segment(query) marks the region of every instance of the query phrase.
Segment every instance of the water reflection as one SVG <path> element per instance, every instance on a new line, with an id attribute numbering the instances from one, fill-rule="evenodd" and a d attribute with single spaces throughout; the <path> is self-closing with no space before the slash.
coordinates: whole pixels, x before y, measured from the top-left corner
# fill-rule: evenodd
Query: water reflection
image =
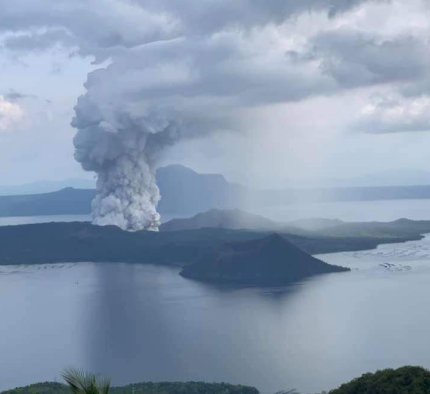
<path id="1" fill-rule="evenodd" d="M 353 272 L 319 276 L 285 288 L 220 288 L 185 279 L 178 275 L 178 269 L 145 265 L 88 263 L 35 266 L 0 267 L 0 311 L 2 318 L 0 329 L 0 389 L 37 381 L 56 379 L 63 367 L 74 365 L 109 376 L 118 384 L 146 380 L 190 380 L 223 381 L 255 385 L 265 393 L 294 387 L 304 392 L 315 392 L 331 388 L 366 371 L 408 364 L 430 366 L 430 343 L 428 339 L 430 316 L 427 300 L 430 294 L 430 266 L 429 262 L 430 240 L 426 238 L 418 243 L 384 246 L 374 251 L 347 253 L 321 256 L 324 260 L 353 267 Z M 410 270 L 386 269 L 386 264 L 410 266 Z"/>
<path id="2" fill-rule="evenodd" d="M 272 341 L 277 335 L 276 331 L 282 326 L 281 312 L 288 297 L 300 290 L 301 285 L 274 289 L 247 289 L 217 288 L 177 277 L 177 270 L 145 266 L 121 264 L 121 265 L 96 266 L 97 292 L 88 300 L 86 313 L 87 333 L 88 368 L 113 377 L 117 384 L 140 380 L 204 380 L 241 382 L 251 380 L 260 374 L 259 359 L 265 359 L 273 364 L 272 358 L 273 352 L 272 345 L 280 346 Z M 266 374 L 257 380 L 274 379 Z"/>

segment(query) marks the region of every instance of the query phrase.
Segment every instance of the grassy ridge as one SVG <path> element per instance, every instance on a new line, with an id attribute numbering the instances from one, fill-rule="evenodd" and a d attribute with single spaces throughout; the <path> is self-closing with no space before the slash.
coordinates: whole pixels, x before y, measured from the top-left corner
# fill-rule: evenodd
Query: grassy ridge
<path id="1" fill-rule="evenodd" d="M 198 394 L 258 394 L 258 390 L 252 387 L 237 385 L 232 385 L 224 383 L 183 382 L 174 382 L 156 383 L 148 382 L 129 385 L 121 387 L 113 387 L 110 392 L 113 394 Z M 1 394 L 70 394 L 70 389 L 65 385 L 58 383 L 48 382 L 31 385 L 2 392 Z"/>

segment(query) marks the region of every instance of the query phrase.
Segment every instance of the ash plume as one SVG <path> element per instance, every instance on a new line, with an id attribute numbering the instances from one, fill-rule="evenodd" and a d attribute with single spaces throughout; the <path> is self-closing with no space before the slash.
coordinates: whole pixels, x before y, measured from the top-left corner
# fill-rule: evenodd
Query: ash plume
<path id="1" fill-rule="evenodd" d="M 333 7 L 344 3 L 335 1 L 319 2 L 281 2 L 256 2 L 244 0 L 241 10 L 247 9 L 247 16 L 224 20 L 225 11 L 219 19 L 203 7 L 215 24 L 203 23 L 202 16 L 194 13 L 195 5 L 191 1 L 178 8 L 170 2 L 146 2 L 127 3 L 127 18 L 136 12 L 148 22 L 148 28 L 143 28 L 143 23 L 121 24 L 110 35 L 108 29 L 102 33 L 97 30 L 96 40 L 90 42 L 82 29 L 67 27 L 67 31 L 75 36 L 82 54 L 94 53 L 96 63 L 104 61 L 109 64 L 90 73 L 85 84 L 86 93 L 78 99 L 72 124 L 77 130 L 74 142 L 76 159 L 85 170 L 95 172 L 97 176 L 97 194 L 92 204 L 93 222 L 100 225 L 116 225 L 125 230 L 157 230 L 160 222 L 157 206 L 161 196 L 154 177 L 157 163 L 167 147 L 180 140 L 224 132 L 246 131 L 242 121 L 253 108 L 286 101 L 297 101 L 314 94 L 333 90 L 334 83 L 316 70 L 312 59 L 304 65 L 295 61 L 290 51 L 292 44 L 284 39 L 283 24 L 289 17 L 312 8 L 333 12 Z M 346 10 L 362 1 L 351 1 Z M 92 32 L 94 25 L 86 26 Z M 227 6 L 232 2 L 223 2 Z"/>
<path id="2" fill-rule="evenodd" d="M 160 157 L 166 148 L 180 140 L 205 135 L 227 127 L 229 116 L 225 104 L 201 96 L 210 77 L 200 78 L 197 82 L 191 75 L 191 68 L 203 69 L 205 64 L 199 65 L 196 58 L 193 64 L 185 65 L 181 59 L 189 43 L 173 41 L 167 43 L 126 50 L 112 58 L 111 64 L 89 74 L 86 84 L 86 93 L 78 99 L 72 124 L 78 131 L 74 139 L 75 158 L 85 170 L 95 172 L 97 176 L 96 196 L 92 203 L 93 224 L 102 225 L 115 225 L 125 230 L 157 230 L 160 223 L 160 217 L 156 208 L 161 197 L 156 183 L 155 170 Z M 191 49 L 199 56 L 199 52 L 207 49 L 200 45 Z M 154 63 L 157 76 L 154 80 Z M 178 91 L 183 93 L 178 98 Z"/>
<path id="3" fill-rule="evenodd" d="M 79 129 L 74 139 L 76 160 L 80 162 L 85 170 L 94 171 L 97 175 L 96 196 L 92 203 L 93 223 L 99 225 L 115 225 L 125 230 L 133 231 L 142 229 L 151 230 L 157 230 L 160 223 L 160 216 L 156 209 L 160 196 L 155 177 L 155 163 L 160 152 L 164 147 L 173 143 L 178 137 L 177 129 L 173 123 L 159 119 L 153 114 L 144 114 L 133 120 L 128 112 L 112 112 L 111 119 L 106 120 L 96 108 L 95 103 L 91 103 L 89 97 L 82 97 L 78 102 L 76 109 L 76 116 L 72 124 Z"/>

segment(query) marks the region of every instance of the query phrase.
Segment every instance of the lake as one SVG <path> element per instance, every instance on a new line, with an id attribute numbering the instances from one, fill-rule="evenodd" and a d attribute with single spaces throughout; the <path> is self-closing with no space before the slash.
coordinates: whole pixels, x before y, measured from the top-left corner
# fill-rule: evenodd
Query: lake
<path id="1" fill-rule="evenodd" d="M 176 268 L 146 265 L 90 263 L 26 266 L 0 266 L 0 389 L 47 380 L 60 380 L 61 369 L 72 366 L 110 376 L 115 384 L 149 380 L 190 380 L 223 381 L 253 385 L 265 393 L 295 388 L 306 394 L 332 388 L 367 371 L 407 364 L 430 366 L 430 309 L 428 302 L 430 295 L 430 237 L 423 240 L 380 246 L 377 250 L 319 255 L 326 262 L 352 267 L 352 272 L 318 276 L 291 286 L 274 288 L 246 288 L 236 289 L 203 284 L 180 277 Z"/>
<path id="2" fill-rule="evenodd" d="M 0 329 L 0 389 L 37 381 L 58 379 L 62 368 L 76 366 L 110 376 L 116 384 L 147 380 L 189 380 L 226 381 L 255 385 L 264 392 L 272 392 L 284 388 L 296 388 L 308 393 L 330 388 L 366 371 L 408 364 L 430 366 L 430 316 L 428 304 L 430 293 L 430 238 L 420 241 L 382 246 L 374 251 L 336 254 L 320 256 L 323 260 L 355 268 L 353 272 L 320 276 L 289 287 L 260 289 L 252 288 L 236 289 L 220 288 L 191 281 L 178 276 L 176 269 L 144 265 L 91 263 L 0 267 L 0 311 L 2 318 Z"/>
<path id="3" fill-rule="evenodd" d="M 300 219 L 315 218 L 321 218 L 338 219 L 346 221 L 392 221 L 401 218 L 407 218 L 417 220 L 430 220 L 430 200 L 426 199 L 406 199 L 402 200 L 357 201 L 343 202 L 307 203 L 300 204 L 300 203 L 256 209 L 255 212 L 276 221 L 286 222 Z"/>
<path id="4" fill-rule="evenodd" d="M 416 220 L 430 220 L 430 200 L 426 199 L 418 199 L 416 200 L 395 200 L 373 201 L 337 202 L 294 204 L 289 204 L 282 206 L 275 206 L 264 208 L 255 209 L 254 213 L 262 215 L 279 222 L 286 222 L 300 219 L 315 218 L 319 218 L 338 219 L 346 221 L 391 221 L 403 217 Z M 90 215 L 52 215 L 50 216 L 30 216 L 8 217 L 0 217 L 0 225 L 11 225 L 42 222 L 61 221 L 91 221 Z M 161 214 L 161 221 L 164 222 L 176 218 L 181 218 L 187 215 Z"/>

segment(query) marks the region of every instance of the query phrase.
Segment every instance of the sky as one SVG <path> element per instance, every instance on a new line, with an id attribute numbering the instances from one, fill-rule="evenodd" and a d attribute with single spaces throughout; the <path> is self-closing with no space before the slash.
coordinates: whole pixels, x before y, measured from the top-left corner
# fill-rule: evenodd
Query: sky
<path id="1" fill-rule="evenodd" d="M 425 0 L 93 0 L 0 0 L 0 185 L 75 178 L 95 178 L 92 170 L 97 169 L 101 150 L 105 158 L 112 153 L 97 136 L 101 133 L 111 135 L 117 128 L 143 123 L 155 133 L 169 125 L 169 139 L 157 153 L 156 166 L 179 162 L 202 172 L 221 172 L 230 180 L 257 187 L 281 187 L 360 178 L 373 173 L 408 174 L 430 172 L 428 153 L 430 140 L 430 2 Z M 96 116 L 98 126 L 83 134 Z"/>

